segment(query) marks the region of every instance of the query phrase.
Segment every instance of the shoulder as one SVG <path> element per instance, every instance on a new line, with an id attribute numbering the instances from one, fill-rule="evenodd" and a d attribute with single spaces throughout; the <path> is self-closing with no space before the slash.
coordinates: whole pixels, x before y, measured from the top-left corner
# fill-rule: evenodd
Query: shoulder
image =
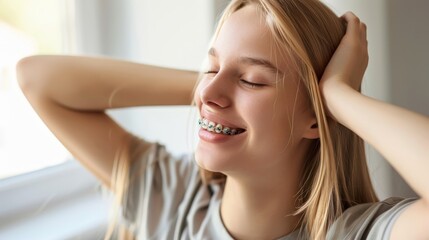
<path id="1" fill-rule="evenodd" d="M 144 140 L 136 138 L 130 153 L 131 164 L 127 175 L 128 183 L 126 194 L 123 200 L 127 210 L 125 214 L 127 218 L 136 220 L 137 216 L 137 212 L 145 210 L 147 204 L 151 204 L 152 202 L 156 202 L 157 209 L 152 208 L 158 215 L 162 209 L 172 209 L 177 208 L 184 196 L 187 190 L 192 185 L 198 185 L 200 178 L 198 172 L 198 168 L 194 162 L 192 153 L 188 153 L 180 155 L 172 155 L 162 143 L 156 142 L 145 142 Z"/>
<path id="2" fill-rule="evenodd" d="M 182 181 L 187 181 L 191 174 L 198 170 L 196 165 L 193 159 L 194 157 L 193 153 L 189 153 L 178 155 L 174 155 L 169 152 L 165 145 L 159 142 L 147 142 L 144 140 L 139 138 L 135 138 L 130 150 L 130 158 L 131 162 L 130 171 L 130 178 L 134 175 L 143 176 L 142 172 L 147 175 L 156 175 L 159 177 L 168 178 L 163 180 L 174 178 L 181 178 Z M 168 182 L 164 182 L 164 184 L 170 183 L 169 180 Z"/>
<path id="3" fill-rule="evenodd" d="M 417 200 L 416 198 L 410 198 L 392 197 L 383 201 L 372 203 L 359 204 L 348 209 L 338 218 L 330 228 L 327 235 L 327 239 L 386 239 L 391 230 L 393 224 L 400 212 L 413 202 Z"/>

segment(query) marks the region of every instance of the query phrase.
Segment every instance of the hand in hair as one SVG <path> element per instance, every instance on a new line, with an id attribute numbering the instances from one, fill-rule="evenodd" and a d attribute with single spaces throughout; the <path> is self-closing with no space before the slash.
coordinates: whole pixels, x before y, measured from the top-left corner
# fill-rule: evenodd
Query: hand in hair
<path id="1" fill-rule="evenodd" d="M 359 93 L 361 83 L 368 61 L 366 37 L 366 27 L 351 13 L 347 13 L 343 17 L 347 22 L 347 31 L 326 69 L 320 83 L 320 88 L 325 105 L 331 117 L 357 134 L 368 143 L 375 147 L 399 173 L 420 197 L 420 199 L 411 204 L 400 214 L 392 228 L 390 239 L 429 239 L 429 234 L 427 230 L 429 226 L 429 176 L 426 172 L 429 168 L 429 117 L 371 98 Z"/>
<path id="2" fill-rule="evenodd" d="M 363 76 L 368 64 L 368 53 L 366 31 L 366 25 L 356 16 L 350 12 L 346 12 L 341 18 L 345 20 L 347 24 L 347 28 L 346 33 L 326 68 L 320 82 L 320 86 L 322 89 L 332 87 L 336 87 L 343 84 L 350 86 L 354 89 L 360 91 Z"/>

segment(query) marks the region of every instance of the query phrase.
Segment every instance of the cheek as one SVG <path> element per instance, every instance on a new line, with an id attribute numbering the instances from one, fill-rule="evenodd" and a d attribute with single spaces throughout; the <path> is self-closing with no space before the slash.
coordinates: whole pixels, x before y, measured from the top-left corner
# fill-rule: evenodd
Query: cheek
<path id="1" fill-rule="evenodd" d="M 272 136 L 276 129 L 273 123 L 278 122 L 279 113 L 275 113 L 274 102 L 270 99 L 264 100 L 260 99 L 256 101 L 254 100 L 246 102 L 250 103 L 246 105 L 244 111 L 248 115 L 244 118 L 248 119 L 249 123 L 248 124 L 254 134 L 255 142 L 260 140 L 265 141 Z"/>
<path id="2" fill-rule="evenodd" d="M 278 145 L 283 145 L 288 142 L 291 135 L 296 119 L 294 123 L 292 123 L 292 108 L 285 103 L 286 99 L 281 99 L 280 97 L 276 100 L 272 99 L 265 101 L 260 101 L 253 106 L 251 111 L 253 115 L 252 121 L 253 121 L 252 125 L 254 128 L 255 137 L 255 141 L 257 141 L 261 144 L 269 146 L 274 147 Z"/>

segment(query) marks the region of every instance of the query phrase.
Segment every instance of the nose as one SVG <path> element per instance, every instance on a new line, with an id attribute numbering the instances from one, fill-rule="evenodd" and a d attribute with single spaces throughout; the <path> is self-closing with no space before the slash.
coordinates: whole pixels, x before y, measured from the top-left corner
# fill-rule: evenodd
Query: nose
<path id="1" fill-rule="evenodd" d="M 200 84 L 202 84 L 200 92 L 200 98 L 202 103 L 213 108 L 225 108 L 231 105 L 231 98 L 228 96 L 232 89 L 229 89 L 229 85 L 224 77 L 221 73 L 217 73 L 214 77 L 211 77 L 203 80 Z"/>

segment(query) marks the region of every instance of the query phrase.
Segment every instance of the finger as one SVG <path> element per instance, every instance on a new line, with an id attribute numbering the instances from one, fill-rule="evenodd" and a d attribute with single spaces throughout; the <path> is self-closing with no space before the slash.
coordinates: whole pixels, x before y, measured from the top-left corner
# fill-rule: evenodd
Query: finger
<path id="1" fill-rule="evenodd" d="M 365 58 L 365 66 L 368 66 L 369 58 L 368 48 L 367 33 L 367 27 L 365 23 L 361 22 L 360 26 L 361 30 L 361 34 L 362 38 L 361 43 L 362 44 L 364 48 Z"/>
<path id="2" fill-rule="evenodd" d="M 361 34 L 359 34 L 360 30 L 360 21 L 358 17 L 351 12 L 348 12 L 341 16 L 341 19 L 345 20 L 347 23 L 346 35 L 350 35 L 353 37 L 357 37 Z"/>
<path id="3" fill-rule="evenodd" d="M 350 22 L 355 22 L 360 23 L 360 21 L 358 17 L 353 13 L 349 11 L 350 12 L 347 12 L 339 18 L 345 19 L 344 20 L 349 23 Z"/>
<path id="4" fill-rule="evenodd" d="M 360 23 L 361 33 L 363 43 L 367 44 L 367 27 L 365 23 L 362 22 Z"/>

